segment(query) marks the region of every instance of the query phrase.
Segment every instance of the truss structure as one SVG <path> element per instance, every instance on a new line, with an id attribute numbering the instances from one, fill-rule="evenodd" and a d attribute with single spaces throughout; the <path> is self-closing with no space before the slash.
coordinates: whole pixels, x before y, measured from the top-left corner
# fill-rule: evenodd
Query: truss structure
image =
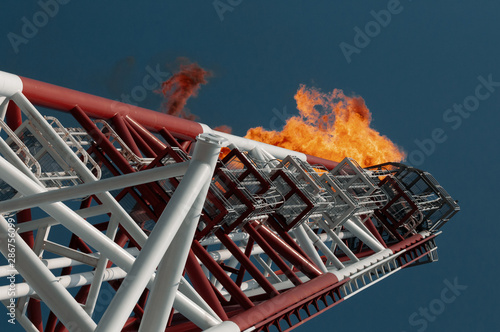
<path id="1" fill-rule="evenodd" d="M 435 240 L 440 228 L 459 210 L 458 205 L 430 174 L 402 164 L 389 163 L 364 169 L 349 157 L 338 163 L 211 130 L 209 126 L 6 73 L 0 71 L 0 250 L 5 258 L 0 267 L 0 300 L 26 331 L 249 331 L 290 330 L 403 268 L 437 260 Z M 41 115 L 48 109 L 68 112 L 75 119 L 65 127 L 57 118 Z"/>

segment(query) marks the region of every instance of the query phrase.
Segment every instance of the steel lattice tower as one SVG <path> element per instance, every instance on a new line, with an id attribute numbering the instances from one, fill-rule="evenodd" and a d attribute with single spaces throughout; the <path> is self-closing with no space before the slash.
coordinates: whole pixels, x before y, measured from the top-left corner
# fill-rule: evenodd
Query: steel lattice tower
<path id="1" fill-rule="evenodd" d="M 435 261 L 437 257 L 435 239 L 440 229 L 459 209 L 458 205 L 429 173 L 398 163 L 390 163 L 364 168 L 348 157 L 338 163 L 212 130 L 208 126 L 145 109 L 6 73 L 0 71 L 0 214 L 0 250 L 5 258 L 0 267 L 0 277 L 18 276 L 12 284 L 0 286 L 0 300 L 27 331 L 197 331 L 233 331 L 290 330 L 405 267 Z M 69 112 L 80 127 L 66 127 L 57 118 L 41 115 L 45 109 Z M 105 291 L 109 300 L 104 305 L 97 300 Z"/>

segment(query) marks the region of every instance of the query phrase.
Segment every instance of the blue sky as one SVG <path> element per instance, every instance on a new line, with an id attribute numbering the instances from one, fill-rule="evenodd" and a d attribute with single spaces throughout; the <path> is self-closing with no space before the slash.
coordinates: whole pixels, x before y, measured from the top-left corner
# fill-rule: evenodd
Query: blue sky
<path id="1" fill-rule="evenodd" d="M 4 1 L 0 22 L 0 70 L 10 72 L 114 99 L 122 99 L 121 94 L 130 94 L 152 68 L 167 73 L 178 56 L 185 56 L 213 72 L 213 77 L 187 105 L 208 126 L 230 125 L 236 135 L 244 135 L 249 127 L 280 125 L 282 115 L 297 115 L 293 96 L 301 83 L 327 91 L 339 88 L 348 93 L 362 96 L 373 115 L 373 126 L 408 152 L 414 165 L 431 172 L 453 197 L 459 200 L 462 211 L 443 228 L 443 234 L 438 237 L 440 262 L 401 271 L 296 329 L 303 332 L 309 329 L 360 331 L 416 331 L 424 325 L 411 326 L 409 317 L 436 302 L 447 285 L 446 280 L 467 286 L 453 302 L 446 304 L 441 313 L 426 320 L 426 331 L 485 331 L 498 328 L 497 251 L 497 176 L 500 109 L 500 49 L 498 41 L 500 3 L 496 1 L 449 1 L 409 0 L 393 1 L 275 1 L 221 0 L 228 10 L 218 13 L 213 1 L 115 1 L 89 2 L 61 0 L 56 12 L 44 19 L 40 2 Z M 149 90 L 147 96 L 134 100 L 141 106 L 158 109 L 162 99 Z M 39 26 L 35 31 L 23 30 L 23 26 L 36 20 Z M 339 45 L 347 45 L 354 51 L 347 56 Z M 0 318 L 0 330 L 7 329 L 6 318 Z M 367 38 L 357 36 L 359 30 L 368 33 Z M 454 104 L 461 106 L 466 111 L 454 111 Z M 432 134 L 436 129 L 441 133 L 438 140 Z M 391 13 L 389 18 L 380 13 L 381 9 Z"/>

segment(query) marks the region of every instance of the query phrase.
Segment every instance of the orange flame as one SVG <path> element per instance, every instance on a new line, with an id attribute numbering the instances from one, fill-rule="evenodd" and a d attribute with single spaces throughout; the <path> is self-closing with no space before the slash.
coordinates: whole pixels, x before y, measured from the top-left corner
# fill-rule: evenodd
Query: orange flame
<path id="1" fill-rule="evenodd" d="M 405 157 L 405 153 L 401 150 L 385 136 L 370 127 L 371 115 L 362 97 L 347 97 L 342 90 L 336 89 L 330 93 L 322 93 L 314 88 L 307 88 L 302 84 L 295 97 L 300 115 L 288 119 L 282 131 L 268 131 L 260 127 L 249 129 L 245 137 L 251 139 L 335 161 L 340 161 L 347 156 L 354 159 L 363 167 L 391 161 L 396 162 L 402 161 Z"/>
<path id="2" fill-rule="evenodd" d="M 210 72 L 206 71 L 196 63 L 190 63 L 184 57 L 178 60 L 181 61 L 188 62 L 187 64 L 180 64 L 180 70 L 162 84 L 161 91 L 165 97 L 166 101 L 164 105 L 165 113 L 176 116 L 192 120 L 193 120 L 197 117 L 190 113 L 185 107 L 187 100 L 191 97 L 196 97 L 200 86 L 207 83 L 206 78 L 210 76 Z"/>

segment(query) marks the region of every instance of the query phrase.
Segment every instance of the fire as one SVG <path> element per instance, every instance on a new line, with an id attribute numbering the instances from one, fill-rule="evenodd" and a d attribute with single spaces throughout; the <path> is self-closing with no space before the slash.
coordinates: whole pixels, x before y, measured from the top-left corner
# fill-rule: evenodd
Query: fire
<path id="1" fill-rule="evenodd" d="M 391 161 L 396 162 L 402 161 L 405 157 L 405 153 L 386 137 L 370 127 L 371 119 L 371 114 L 361 97 L 347 97 L 342 90 L 336 89 L 330 93 L 323 93 L 314 88 L 307 88 L 302 84 L 295 96 L 300 115 L 288 119 L 282 131 L 268 131 L 260 127 L 249 129 L 245 137 L 251 139 L 335 161 L 339 161 L 346 157 L 350 157 L 354 159 L 363 167 Z"/>
<path id="2" fill-rule="evenodd" d="M 212 73 L 202 68 L 196 63 L 192 63 L 186 58 L 180 57 L 177 61 L 182 62 L 178 71 L 162 84 L 160 92 L 164 95 L 165 99 L 163 107 L 165 113 L 187 119 L 191 120 L 195 120 L 198 116 L 191 114 L 187 108 L 185 108 L 187 102 L 190 97 L 196 97 L 199 90 L 202 84 L 207 84 L 207 78 L 213 75 Z M 226 125 L 222 125 L 214 129 L 222 132 L 231 133 L 232 129 Z"/>
<path id="3" fill-rule="evenodd" d="M 185 107 L 187 100 L 191 97 L 196 97 L 200 86 L 207 83 L 206 77 L 210 77 L 211 73 L 203 69 L 196 63 L 190 63 L 189 62 L 180 65 L 179 71 L 174 74 L 169 79 L 162 83 L 161 90 L 166 100 L 164 104 L 165 112 L 168 114 L 192 120 L 193 120 L 197 117 L 190 113 Z M 186 62 L 186 59 L 179 59 L 185 62 Z"/>

